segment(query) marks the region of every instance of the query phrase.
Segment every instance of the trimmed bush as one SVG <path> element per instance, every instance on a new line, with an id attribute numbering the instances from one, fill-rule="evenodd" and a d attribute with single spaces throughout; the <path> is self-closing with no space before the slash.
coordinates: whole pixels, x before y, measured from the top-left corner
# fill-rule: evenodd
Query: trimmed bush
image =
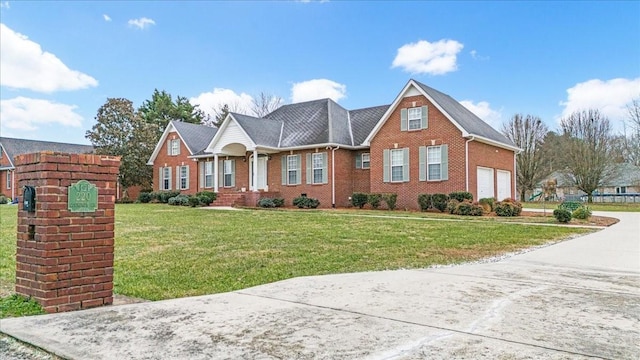
<path id="1" fill-rule="evenodd" d="M 157 192 L 155 198 L 161 203 L 168 203 L 169 199 L 175 197 L 176 197 L 181 194 L 180 193 L 179 191 L 159 191 L 161 192 Z"/>
<path id="2" fill-rule="evenodd" d="M 293 199 L 293 205 L 299 208 L 309 208 L 313 209 L 318 207 L 320 204 L 319 200 L 315 199 L 316 198 L 304 197 L 297 197 Z"/>
<path id="3" fill-rule="evenodd" d="M 553 211 L 554 216 L 557 220 L 558 221 L 562 223 L 567 223 L 571 221 L 572 215 L 570 211 L 566 209 L 562 208 L 558 208 Z"/>
<path id="4" fill-rule="evenodd" d="M 389 210 L 393 210 L 396 208 L 397 198 L 397 194 L 395 193 L 388 193 L 383 195 L 383 199 L 385 202 Z"/>
<path id="5" fill-rule="evenodd" d="M 495 208 L 496 215 L 508 217 L 519 216 L 522 210 L 522 205 L 518 201 L 508 198 L 500 202 L 496 203 Z"/>
<path id="6" fill-rule="evenodd" d="M 189 199 L 190 197 L 186 195 L 178 195 L 168 199 L 167 202 L 169 205 L 180 206 L 188 206 L 189 204 Z"/>
<path id="7" fill-rule="evenodd" d="M 153 196 L 151 192 L 141 192 L 138 197 L 138 202 L 143 203 L 148 203 L 152 201 L 153 200 Z"/>
<path id="8" fill-rule="evenodd" d="M 201 203 L 200 197 L 196 196 L 191 196 L 189 197 L 188 198 L 188 205 L 192 207 L 197 207 L 204 204 Z"/>
<path id="9" fill-rule="evenodd" d="M 478 200 L 479 205 L 483 207 L 483 208 L 486 213 L 490 213 L 494 211 L 495 205 L 495 199 L 493 198 L 483 198 Z"/>
<path id="10" fill-rule="evenodd" d="M 451 199 L 447 204 L 447 211 L 451 214 L 455 214 L 457 206 L 460 204 L 460 201 L 459 201 L 455 199 Z"/>
<path id="11" fill-rule="evenodd" d="M 196 194 L 197 199 L 198 197 L 200 203 L 204 206 L 208 206 L 216 200 L 217 195 L 215 192 L 209 191 L 202 191 L 197 193 Z"/>
<path id="12" fill-rule="evenodd" d="M 444 212 L 447 208 L 447 204 L 449 199 L 447 195 L 446 194 L 442 194 L 436 193 L 438 194 L 433 194 L 431 197 L 432 202 L 432 206 L 442 212 Z"/>
<path id="13" fill-rule="evenodd" d="M 575 211 L 577 209 L 582 206 L 582 203 L 581 203 L 577 201 L 565 201 L 559 205 L 559 208 L 565 209 L 570 211 L 571 212 Z"/>
<path id="14" fill-rule="evenodd" d="M 471 202 L 473 201 L 473 195 L 469 192 L 463 191 L 460 191 L 456 192 L 451 192 L 449 195 L 449 199 L 454 199 L 460 202 L 462 202 L 465 200 L 467 200 Z"/>
<path id="15" fill-rule="evenodd" d="M 258 202 L 258 206 L 264 208 L 275 208 L 276 206 L 272 198 L 261 198 Z"/>
<path id="16" fill-rule="evenodd" d="M 282 198 L 274 198 L 272 199 L 275 206 L 276 207 L 283 207 L 285 203 L 285 200 Z"/>
<path id="17" fill-rule="evenodd" d="M 377 193 L 370 193 L 372 194 L 368 194 L 368 200 L 367 198 L 368 203 L 375 209 L 378 209 L 381 203 L 382 197 L 382 195 Z"/>
<path id="18" fill-rule="evenodd" d="M 591 209 L 586 206 L 580 206 L 580 207 L 573 211 L 572 216 L 574 218 L 583 220 L 587 220 L 592 214 L 592 213 Z"/>
<path id="19" fill-rule="evenodd" d="M 2 195 L 0 195 L 0 204 L 7 204 L 8 202 L 8 198 Z"/>
<path id="20" fill-rule="evenodd" d="M 421 211 L 425 211 L 432 207 L 432 195 L 430 194 L 419 194 L 418 197 L 418 203 Z"/>
<path id="21" fill-rule="evenodd" d="M 357 192 L 352 194 L 351 201 L 352 205 L 361 209 L 367 204 L 368 199 L 368 195 L 365 193 L 359 193 Z"/>

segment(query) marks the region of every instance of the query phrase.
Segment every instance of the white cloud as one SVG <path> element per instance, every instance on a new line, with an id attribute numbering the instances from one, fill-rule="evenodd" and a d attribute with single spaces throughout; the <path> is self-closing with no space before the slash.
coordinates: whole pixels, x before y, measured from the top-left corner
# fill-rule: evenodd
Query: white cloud
<path id="1" fill-rule="evenodd" d="M 198 105 L 201 110 L 211 116 L 215 116 L 217 111 L 226 104 L 229 106 L 230 111 L 239 113 L 250 114 L 253 97 L 245 93 L 236 94 L 233 90 L 221 88 L 215 88 L 210 92 L 204 92 L 195 97 L 188 99 L 192 105 Z"/>
<path id="2" fill-rule="evenodd" d="M 330 98 L 337 102 L 346 96 L 346 85 L 340 84 L 331 80 L 325 79 L 314 79 L 297 83 L 294 83 L 291 89 L 291 99 L 292 103 L 296 103 L 301 102 L 326 98 Z"/>
<path id="3" fill-rule="evenodd" d="M 499 130 L 502 122 L 502 110 L 496 110 L 491 108 L 489 103 L 485 101 L 482 101 L 475 103 L 469 100 L 464 100 L 460 102 L 460 103 L 469 110 L 481 119 L 490 125 L 495 129 Z"/>
<path id="4" fill-rule="evenodd" d="M 51 124 L 58 124 L 67 127 L 80 127 L 84 118 L 75 112 L 78 106 L 64 104 L 53 102 L 47 100 L 22 97 L 17 97 L 12 99 L 0 100 L 0 118 L 2 118 L 2 128 L 18 130 L 36 130 L 40 125 Z"/>
<path id="5" fill-rule="evenodd" d="M 10 9 L 10 6 L 9 1 L 3 1 L 5 2 L 0 1 L 0 8 L 3 8 Z"/>
<path id="6" fill-rule="evenodd" d="M 423 40 L 413 43 L 406 44 L 399 48 L 396 56 L 392 64 L 392 68 L 400 67 L 407 72 L 417 74 L 423 74 L 440 75 L 457 70 L 457 55 L 462 49 L 464 45 L 454 40 L 447 40 L 443 39 L 433 43 Z"/>
<path id="7" fill-rule="evenodd" d="M 0 69 L 0 85 L 14 88 L 18 88 L 47 93 L 62 90 L 74 90 L 98 86 L 98 81 L 92 77 L 78 71 L 69 69 L 64 63 L 53 54 L 42 50 L 40 45 L 28 39 L 28 37 L 13 31 L 4 24 L 0 24 Z"/>
<path id="8" fill-rule="evenodd" d="M 601 114 L 609 118 L 614 131 L 618 131 L 622 130 L 622 123 L 628 114 L 626 106 L 632 99 L 640 97 L 640 77 L 633 79 L 618 78 L 609 80 L 592 79 L 585 82 L 579 83 L 567 90 L 567 101 L 560 101 L 560 105 L 564 107 L 561 116 L 557 118 L 558 121 L 576 111 L 595 109 L 599 110 Z"/>
<path id="9" fill-rule="evenodd" d="M 103 17 L 106 22 L 111 22 L 112 20 L 109 15 L 105 14 L 103 14 Z"/>
<path id="10" fill-rule="evenodd" d="M 474 49 L 469 52 L 471 56 L 474 60 L 478 60 L 483 61 L 489 60 L 489 57 L 487 56 L 478 55 L 478 54 L 477 50 Z"/>
<path id="11" fill-rule="evenodd" d="M 130 19 L 127 23 L 131 26 L 136 27 L 142 30 L 152 25 L 155 25 L 155 21 L 149 18 L 143 17 L 142 18 L 134 19 Z"/>

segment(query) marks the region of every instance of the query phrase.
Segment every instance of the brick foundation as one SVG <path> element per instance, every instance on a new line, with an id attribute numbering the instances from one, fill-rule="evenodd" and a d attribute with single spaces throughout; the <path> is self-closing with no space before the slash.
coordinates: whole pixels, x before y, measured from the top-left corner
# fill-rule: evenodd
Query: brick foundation
<path id="1" fill-rule="evenodd" d="M 47 312 L 58 312 L 82 309 L 111 304 L 113 297 L 114 227 L 116 183 L 120 161 L 118 157 L 94 155 L 42 152 L 16 156 L 15 161 L 20 199 L 18 218 L 16 263 L 16 293 L 32 297 L 42 305 Z M 98 209 L 94 212 L 69 212 L 67 194 L 68 186 L 80 180 L 87 180 L 98 188 Z M 22 190 L 27 184 L 36 188 L 36 212 L 24 211 L 22 203 Z"/>

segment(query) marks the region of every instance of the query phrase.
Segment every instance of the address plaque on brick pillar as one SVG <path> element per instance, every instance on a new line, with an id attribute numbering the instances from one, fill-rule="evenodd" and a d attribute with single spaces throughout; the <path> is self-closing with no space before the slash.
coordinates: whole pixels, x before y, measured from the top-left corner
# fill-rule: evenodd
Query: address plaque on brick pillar
<path id="1" fill-rule="evenodd" d="M 72 212 L 96 212 L 98 205 L 98 190 L 96 186 L 85 180 L 81 180 L 68 187 L 68 209 Z"/>

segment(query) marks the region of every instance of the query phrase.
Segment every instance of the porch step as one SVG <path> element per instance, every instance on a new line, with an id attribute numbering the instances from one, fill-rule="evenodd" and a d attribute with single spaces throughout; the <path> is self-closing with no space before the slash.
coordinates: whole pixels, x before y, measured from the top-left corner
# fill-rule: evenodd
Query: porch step
<path id="1" fill-rule="evenodd" d="M 215 201 L 210 206 L 245 206 L 246 201 L 245 198 L 245 194 L 235 193 L 218 193 Z"/>

